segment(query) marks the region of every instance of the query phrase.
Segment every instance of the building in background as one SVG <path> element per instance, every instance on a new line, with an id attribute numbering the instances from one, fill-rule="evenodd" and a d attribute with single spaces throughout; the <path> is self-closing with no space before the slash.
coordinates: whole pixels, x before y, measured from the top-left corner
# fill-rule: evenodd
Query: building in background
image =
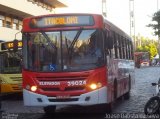
<path id="1" fill-rule="evenodd" d="M 57 0 L 0 0 L 0 40 L 9 41 L 15 39 L 15 36 L 17 39 L 21 39 L 21 37 L 22 37 L 20 32 L 22 28 L 22 22 L 23 18 L 29 17 L 32 16 L 48 14 L 54 14 L 56 9 L 56 8 L 67 7 L 66 5 L 61 2 Z"/>

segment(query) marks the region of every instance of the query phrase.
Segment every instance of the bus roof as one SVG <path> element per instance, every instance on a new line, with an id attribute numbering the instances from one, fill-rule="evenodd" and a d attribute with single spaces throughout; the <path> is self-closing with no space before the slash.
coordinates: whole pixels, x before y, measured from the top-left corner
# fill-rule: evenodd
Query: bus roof
<path id="1" fill-rule="evenodd" d="M 103 15 L 99 14 L 85 13 L 61 13 L 57 14 L 49 14 L 36 16 L 32 16 L 27 18 L 24 18 L 24 21 L 26 19 L 37 18 L 42 17 L 55 16 L 60 16 L 69 15 L 67 16 L 72 15 L 70 16 L 79 15 L 88 15 L 99 16 L 103 17 L 101 16 Z"/>
<path id="2" fill-rule="evenodd" d="M 113 31 L 127 38 L 130 38 L 132 40 L 130 36 L 118 27 L 109 21 L 110 20 L 105 19 L 105 24 L 109 25 L 111 31 Z"/>
<path id="3" fill-rule="evenodd" d="M 53 27 L 58 29 L 59 28 L 70 26 L 73 28 L 76 27 L 94 27 L 99 27 L 104 28 L 104 26 L 108 29 L 117 33 L 129 39 L 131 39 L 132 38 L 123 31 L 115 25 L 108 20 L 104 18 L 101 14 L 82 13 L 64 13 L 62 14 L 52 14 L 37 16 L 26 18 L 23 20 L 24 24 L 23 30 L 26 31 L 36 31 L 35 28 L 40 29 L 40 28 L 44 28 L 51 29 Z M 80 23 L 75 23 L 74 25 L 74 22 L 78 22 L 74 19 L 72 19 L 73 25 L 72 23 L 66 24 L 62 24 L 67 22 L 64 22 L 66 17 L 70 17 L 70 16 L 81 16 L 81 18 L 79 17 L 80 21 Z M 54 23 L 53 23 L 49 25 L 48 24 L 45 26 L 45 22 L 48 20 L 48 22 L 46 23 L 54 22 Z M 63 21 L 62 22 L 55 24 L 55 21 L 55 20 Z M 28 24 L 24 23 L 27 22 L 28 22 Z M 34 24 L 32 23 L 33 21 L 34 23 Z M 64 19 L 61 18 L 63 17 Z M 94 25 L 93 23 L 94 21 Z M 89 17 L 86 17 L 87 16 Z M 31 30 L 28 30 L 29 29 Z"/>

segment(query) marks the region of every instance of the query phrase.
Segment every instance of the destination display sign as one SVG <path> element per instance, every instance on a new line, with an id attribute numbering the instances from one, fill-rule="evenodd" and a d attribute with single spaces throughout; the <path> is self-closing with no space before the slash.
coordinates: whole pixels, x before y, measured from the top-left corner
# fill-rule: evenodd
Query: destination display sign
<path id="1" fill-rule="evenodd" d="M 31 19 L 30 23 L 30 27 L 33 28 L 41 28 L 56 27 L 60 27 L 64 26 L 62 27 L 73 26 L 89 26 L 94 25 L 94 20 L 92 16 L 88 15 L 77 15 L 73 16 L 51 16 L 36 18 Z"/>
<path id="2" fill-rule="evenodd" d="M 4 42 L 6 43 L 2 43 L 2 50 L 13 49 L 14 45 L 14 43 L 12 42 Z M 18 47 L 21 48 L 22 46 L 22 41 L 18 41 Z"/>

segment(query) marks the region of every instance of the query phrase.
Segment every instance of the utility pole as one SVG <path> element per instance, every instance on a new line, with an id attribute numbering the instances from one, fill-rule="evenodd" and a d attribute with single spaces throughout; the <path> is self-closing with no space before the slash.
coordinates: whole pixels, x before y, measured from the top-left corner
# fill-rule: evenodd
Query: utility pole
<path id="1" fill-rule="evenodd" d="M 158 53 L 160 57 L 160 28 L 159 30 L 160 23 L 158 21 Z M 157 13 L 159 10 L 159 0 L 157 0 Z"/>
<path id="2" fill-rule="evenodd" d="M 134 6 L 134 0 L 129 0 L 129 9 L 130 23 L 130 35 L 133 39 L 134 45 L 134 51 L 136 48 L 136 43 L 135 30 L 135 19 Z"/>
<path id="3" fill-rule="evenodd" d="M 102 15 L 105 17 L 107 17 L 107 9 L 106 4 L 106 0 L 102 0 Z"/>
<path id="4" fill-rule="evenodd" d="M 157 0 L 157 12 L 159 9 L 159 0 Z"/>

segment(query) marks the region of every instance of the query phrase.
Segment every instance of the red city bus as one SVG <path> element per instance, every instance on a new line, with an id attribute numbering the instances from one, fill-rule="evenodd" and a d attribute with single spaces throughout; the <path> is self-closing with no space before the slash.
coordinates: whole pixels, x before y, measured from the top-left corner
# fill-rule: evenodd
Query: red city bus
<path id="1" fill-rule="evenodd" d="M 130 37 L 117 27 L 105 19 L 101 15 L 95 14 L 81 14 L 58 14 L 48 15 L 26 18 L 23 21 L 23 69 L 22 73 L 23 77 L 23 88 L 24 106 L 43 106 L 46 113 L 55 112 L 56 106 L 63 105 L 74 105 L 103 107 L 104 111 L 111 111 L 113 101 L 122 96 L 123 96 L 128 100 L 132 83 L 134 80 L 134 71 L 133 48 L 132 41 Z"/>
<path id="2" fill-rule="evenodd" d="M 143 67 L 146 66 L 150 66 L 150 57 L 149 52 L 135 52 L 134 54 L 135 64 L 137 68 Z"/>

